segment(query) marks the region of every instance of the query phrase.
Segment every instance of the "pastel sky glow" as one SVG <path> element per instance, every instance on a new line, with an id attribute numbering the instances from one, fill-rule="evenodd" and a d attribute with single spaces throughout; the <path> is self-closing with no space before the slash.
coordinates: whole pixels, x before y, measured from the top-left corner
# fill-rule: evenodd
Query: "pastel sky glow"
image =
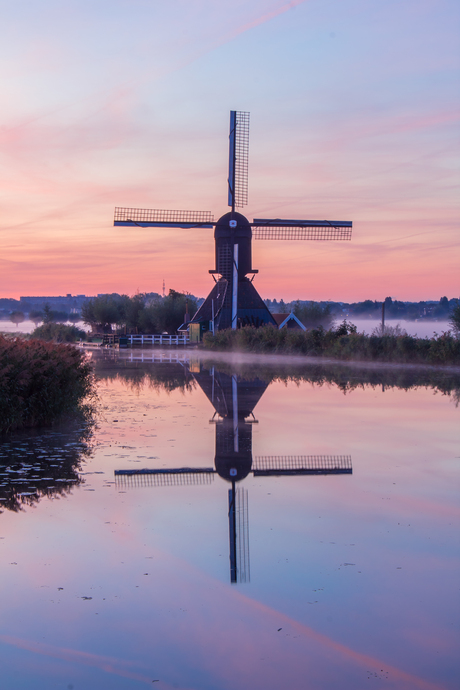
<path id="1" fill-rule="evenodd" d="M 18 0 L 3 7 L 0 71 L 3 86 L 0 128 L 0 296 L 160 292 L 163 286 L 204 296 L 211 290 L 214 249 L 212 231 L 113 228 L 113 207 L 208 210 L 217 218 L 227 211 L 228 126 L 230 109 L 250 111 L 249 205 L 241 211 L 248 217 L 323 218 L 354 221 L 352 242 L 253 242 L 253 266 L 261 271 L 255 284 L 263 297 L 346 300 L 394 298 L 412 300 L 459 297 L 459 214 L 460 52 L 458 46 L 460 6 L 456 0 L 227 0 L 206 0 L 78 0 Z"/>

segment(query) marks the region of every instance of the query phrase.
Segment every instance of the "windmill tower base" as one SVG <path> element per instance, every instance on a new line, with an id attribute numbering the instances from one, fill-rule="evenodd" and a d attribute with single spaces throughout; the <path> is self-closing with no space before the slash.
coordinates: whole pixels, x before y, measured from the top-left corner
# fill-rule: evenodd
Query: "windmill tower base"
<path id="1" fill-rule="evenodd" d="M 231 281 L 221 278 L 215 285 L 206 299 L 194 316 L 190 323 L 201 323 L 205 330 L 212 330 L 212 325 L 214 321 L 214 331 L 232 328 L 232 290 Z M 238 281 L 237 322 L 237 328 L 249 325 L 256 327 L 270 324 L 277 327 L 276 322 L 252 283 L 247 277 Z"/>

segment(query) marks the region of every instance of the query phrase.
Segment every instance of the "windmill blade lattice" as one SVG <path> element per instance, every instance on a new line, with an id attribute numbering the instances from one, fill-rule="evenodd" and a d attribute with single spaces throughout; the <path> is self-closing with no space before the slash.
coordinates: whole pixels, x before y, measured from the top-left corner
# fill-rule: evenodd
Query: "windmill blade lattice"
<path id="1" fill-rule="evenodd" d="M 203 333 L 209 330 L 213 332 L 230 328 L 236 329 L 248 325 L 256 327 L 267 325 L 277 326 L 276 321 L 253 285 L 253 277 L 259 272 L 252 267 L 252 239 L 263 240 L 351 240 L 352 222 L 346 221 L 270 219 L 254 219 L 252 223 L 234 209 L 248 204 L 248 166 L 250 113 L 242 111 L 230 111 L 228 203 L 232 210 L 215 221 L 211 212 L 176 210 L 144 209 L 120 207 L 115 209 L 114 226 L 163 227 L 189 229 L 214 228 L 215 252 L 215 269 L 209 271 L 217 283 L 188 324 L 187 331 L 200 341 Z"/>
<path id="2" fill-rule="evenodd" d="M 352 228 L 352 223 L 345 221 L 309 220 L 260 219 L 254 219 L 251 225 L 254 239 L 263 240 L 351 240 Z"/>
<path id="3" fill-rule="evenodd" d="M 179 210 L 147 209 L 115 207 L 114 225 L 149 227 L 168 227 L 189 228 L 196 227 L 211 228 L 215 225 L 213 216 L 211 212 Z"/>
<path id="4" fill-rule="evenodd" d="M 319 474 L 352 474 L 352 463 L 350 455 L 306 455 L 304 456 L 256 456 L 253 461 L 252 470 L 255 476 L 286 475 Z"/>
<path id="5" fill-rule="evenodd" d="M 249 144 L 249 125 L 250 113 L 241 111 L 231 111 L 230 116 L 229 155 L 229 174 L 228 183 L 229 187 L 228 198 L 228 204 L 233 210 L 237 207 L 240 208 L 248 204 L 248 166 Z"/>
<path id="6" fill-rule="evenodd" d="M 183 485 L 187 486 L 209 484 L 213 482 L 215 473 L 214 468 L 179 468 L 175 469 L 161 469 L 121 470 L 114 471 L 117 488 L 130 488 L 160 486 Z"/>

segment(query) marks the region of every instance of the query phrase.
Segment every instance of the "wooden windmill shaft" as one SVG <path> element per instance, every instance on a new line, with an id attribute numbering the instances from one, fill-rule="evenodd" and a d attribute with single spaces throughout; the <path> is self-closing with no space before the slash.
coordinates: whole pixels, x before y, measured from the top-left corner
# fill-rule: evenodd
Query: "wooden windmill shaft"
<path id="1" fill-rule="evenodd" d="M 232 210 L 216 221 L 210 212 L 193 211 L 127 208 L 117 207 L 115 211 L 114 226 L 190 228 L 215 228 L 215 269 L 210 270 L 216 283 L 204 303 L 189 322 L 201 325 L 201 330 L 235 328 L 246 325 L 258 326 L 276 323 L 253 284 L 254 275 L 259 271 L 252 269 L 252 239 L 265 240 L 314 240 L 323 241 L 351 239 L 352 221 L 271 219 L 255 219 L 251 222 L 234 209 L 247 204 L 249 134 L 249 112 L 231 111 L 230 116 L 228 196 L 228 204 Z"/>

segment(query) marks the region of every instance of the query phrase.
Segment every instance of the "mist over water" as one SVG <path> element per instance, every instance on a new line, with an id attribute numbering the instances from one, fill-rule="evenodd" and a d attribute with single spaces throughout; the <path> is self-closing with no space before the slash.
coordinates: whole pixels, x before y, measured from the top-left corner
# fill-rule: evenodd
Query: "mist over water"
<path id="1" fill-rule="evenodd" d="M 421 319 L 417 321 L 403 320 L 385 319 L 385 326 L 395 327 L 398 326 L 410 335 L 422 338 L 426 337 L 431 338 L 436 334 L 440 335 L 444 332 L 448 331 L 452 328 L 447 320 L 434 321 Z M 346 320 L 356 325 L 358 332 L 362 332 L 368 335 L 372 334 L 374 329 L 381 327 L 381 319 L 358 319 L 351 317 Z"/>
<path id="2" fill-rule="evenodd" d="M 7 320 L 0 320 L 0 332 L 11 333 L 18 333 L 27 334 L 32 333 L 34 329 L 38 326 L 42 325 L 42 322 L 36 324 L 35 322 L 28 320 L 23 321 L 17 325 Z M 88 330 L 88 326 L 82 322 L 78 322 L 70 324 L 70 322 L 65 322 L 69 325 L 73 325 L 84 330 Z"/>
<path id="3" fill-rule="evenodd" d="M 367 690 L 372 683 L 388 690 L 456 689 L 460 669 L 457 652 L 459 550 L 458 523 L 459 374 L 399 367 L 375 369 L 300 363 L 294 359 L 210 357 L 183 350 L 91 351 L 98 383 L 99 405 L 97 428 L 24 434 L 0 442 L 0 577 L 3 593 L 0 659 L 4 688 L 126 690 L 144 686 L 193 690 L 335 690 L 339 687 Z"/>
<path id="4" fill-rule="evenodd" d="M 431 338 L 435 333 L 440 334 L 451 329 L 448 320 L 433 321 L 429 320 L 410 321 L 386 319 L 385 324 L 393 327 L 398 325 L 410 335 L 417 336 L 423 338 L 427 337 Z M 17 325 L 7 320 L 0 320 L 0 332 L 4 332 L 11 333 L 15 332 L 22 333 L 30 333 L 37 327 L 34 322 L 27 320 Z M 375 319 L 358 319 L 351 317 L 346 320 L 356 325 L 359 332 L 363 332 L 370 335 L 375 328 L 381 326 L 381 320 Z M 77 322 L 73 325 L 83 330 L 88 330 L 88 326 L 82 322 Z M 340 324 L 340 319 L 336 318 L 336 325 Z"/>

